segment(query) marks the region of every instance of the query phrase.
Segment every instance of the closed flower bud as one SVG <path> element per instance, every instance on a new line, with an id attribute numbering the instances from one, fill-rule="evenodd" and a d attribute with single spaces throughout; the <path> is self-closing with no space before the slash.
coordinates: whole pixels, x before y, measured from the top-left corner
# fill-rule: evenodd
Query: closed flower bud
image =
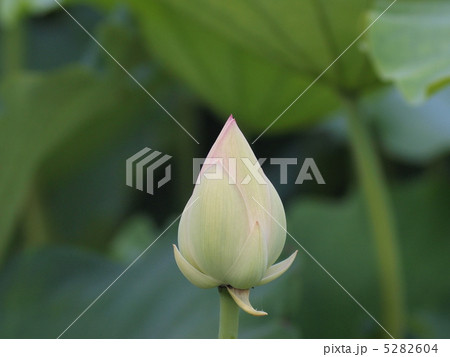
<path id="1" fill-rule="evenodd" d="M 289 258 L 274 265 L 284 247 L 286 236 L 286 220 L 283 205 L 275 189 L 263 172 L 253 152 L 231 115 L 210 151 L 201 170 L 192 195 L 181 217 L 178 234 L 179 251 L 174 245 L 175 259 L 180 270 L 191 283 L 201 288 L 210 288 L 220 286 L 227 286 L 236 303 L 247 312 L 259 315 L 265 313 L 254 310 L 248 300 L 248 289 L 265 284 L 277 278 L 287 270 L 295 258 L 297 252 L 293 253 Z"/>

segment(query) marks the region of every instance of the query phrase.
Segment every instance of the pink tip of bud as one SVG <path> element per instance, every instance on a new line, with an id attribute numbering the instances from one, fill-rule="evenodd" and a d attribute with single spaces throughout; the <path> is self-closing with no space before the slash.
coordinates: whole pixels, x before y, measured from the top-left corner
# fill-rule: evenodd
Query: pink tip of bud
<path id="1" fill-rule="evenodd" d="M 230 115 L 222 130 L 221 134 L 219 136 L 218 140 L 221 141 L 220 139 L 228 132 L 230 128 L 237 125 L 235 118 L 234 119 L 233 115 Z"/>
<path id="2" fill-rule="evenodd" d="M 236 121 L 232 114 L 231 114 L 228 119 L 225 125 L 225 127 L 227 127 L 233 124 L 236 124 Z"/>

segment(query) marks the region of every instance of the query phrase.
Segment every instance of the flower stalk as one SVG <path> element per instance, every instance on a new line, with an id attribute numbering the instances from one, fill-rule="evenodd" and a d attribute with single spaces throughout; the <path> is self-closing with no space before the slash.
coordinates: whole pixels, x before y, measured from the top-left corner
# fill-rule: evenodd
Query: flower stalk
<path id="1" fill-rule="evenodd" d="M 235 339 L 238 337 L 239 315 L 239 308 L 231 296 L 226 287 L 220 286 L 218 288 L 220 299 L 220 313 L 219 332 L 218 339 Z"/>
<path id="2" fill-rule="evenodd" d="M 386 328 L 395 338 L 402 338 L 404 325 L 404 306 L 400 262 L 397 244 L 397 232 L 386 182 L 379 159 L 377 155 L 371 135 L 364 121 L 359 112 L 355 99 L 344 97 L 343 101 L 347 109 L 347 114 L 350 140 L 354 154 L 355 163 L 363 196 L 365 200 L 372 229 L 376 250 L 382 298 L 383 319 Z"/>

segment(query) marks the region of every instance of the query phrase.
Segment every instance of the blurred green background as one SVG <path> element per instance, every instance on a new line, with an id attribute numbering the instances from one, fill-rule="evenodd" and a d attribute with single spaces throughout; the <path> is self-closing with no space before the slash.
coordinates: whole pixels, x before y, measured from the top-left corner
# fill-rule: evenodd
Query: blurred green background
<path id="1" fill-rule="evenodd" d="M 255 0 L 249 1 L 166 0 L 94 1 L 60 0 L 61 4 L 201 143 L 196 145 L 155 102 L 52 0 L 0 0 L 0 338 L 57 338 L 102 291 L 180 214 L 192 191 L 192 157 L 205 157 L 230 112 L 250 142 L 254 140 L 354 39 L 392 3 L 384 0 Z M 263 166 L 284 201 L 289 231 L 394 337 L 437 338 L 450 337 L 450 281 L 449 277 L 450 235 L 450 88 L 446 86 L 450 78 L 450 3 L 445 0 L 399 0 L 252 146 L 258 157 L 314 158 L 327 184 L 293 184 L 300 168 L 290 167 L 288 185 L 280 185 L 278 166 Z M 218 295 L 216 289 L 202 290 L 191 285 L 176 268 L 170 245 L 176 242 L 177 223 L 62 336 L 69 338 L 216 338 L 218 326 Z M 241 314 L 240 338 L 376 338 L 388 336 L 302 249 L 292 268 L 274 283 L 252 290 L 253 305 L 270 313 L 266 318 Z M 125 185 L 125 160 L 146 146 L 172 156 L 172 180 L 151 196 Z M 288 236 L 283 257 L 299 248 Z"/>

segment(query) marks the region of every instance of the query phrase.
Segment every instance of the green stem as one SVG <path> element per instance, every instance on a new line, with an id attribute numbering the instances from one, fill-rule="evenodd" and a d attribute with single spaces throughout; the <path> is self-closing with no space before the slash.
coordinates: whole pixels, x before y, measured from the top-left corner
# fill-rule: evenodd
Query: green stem
<path id="1" fill-rule="evenodd" d="M 3 24 L 4 27 L 0 26 L 0 31 L 2 31 L 2 36 L 0 66 L 0 74 L 5 78 L 11 77 L 20 72 L 24 66 L 25 58 L 24 53 L 25 55 L 25 33 L 22 22 L 18 21 L 18 22 L 9 26 Z M 14 235 L 8 232 L 8 228 L 5 229 L 0 229 L 0 268 L 5 261 Z M 2 79 L 2 84 L 8 80 Z"/>
<path id="2" fill-rule="evenodd" d="M 355 98 L 344 98 L 344 102 L 348 111 L 348 123 L 351 142 L 360 183 L 367 206 L 370 223 L 372 227 L 376 249 L 382 296 L 383 321 L 387 330 L 396 338 L 402 338 L 404 334 L 404 311 L 403 290 L 400 270 L 400 262 L 397 244 L 397 234 L 386 182 L 369 130 L 359 112 Z"/>
<path id="3" fill-rule="evenodd" d="M 230 295 L 226 287 L 219 287 L 220 305 L 220 312 L 219 335 L 219 339 L 234 339 L 238 337 L 239 313 L 239 308 L 234 301 Z"/>

